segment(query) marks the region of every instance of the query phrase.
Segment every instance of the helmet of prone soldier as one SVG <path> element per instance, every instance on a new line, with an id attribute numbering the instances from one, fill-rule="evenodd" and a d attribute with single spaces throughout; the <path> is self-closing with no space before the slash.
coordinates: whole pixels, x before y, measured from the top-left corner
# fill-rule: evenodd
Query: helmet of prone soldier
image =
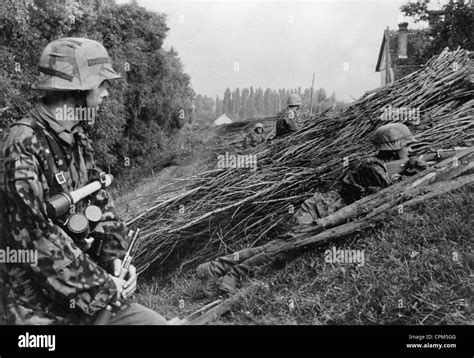
<path id="1" fill-rule="evenodd" d="M 302 102 L 301 98 L 298 94 L 294 93 L 293 93 L 291 94 L 290 94 L 287 101 L 287 105 L 292 106 L 298 106 L 302 104 Z"/>
<path id="2" fill-rule="evenodd" d="M 106 50 L 101 44 L 96 41 L 84 38 L 62 38 L 51 42 L 44 49 L 40 57 L 39 66 L 40 76 L 38 82 L 33 88 L 43 90 L 64 91 L 77 90 L 82 91 L 93 90 L 99 87 L 101 83 L 105 80 L 120 78 L 120 75 L 113 69 L 110 58 Z"/>
<path id="3" fill-rule="evenodd" d="M 264 128 L 263 124 L 259 123 L 256 123 L 254 127 L 255 132 L 256 131 L 260 128 L 261 128 L 263 132 Z"/>
<path id="4" fill-rule="evenodd" d="M 382 150 L 389 151 L 398 150 L 416 141 L 409 128 L 405 125 L 401 123 L 390 123 L 377 128 L 373 137 L 373 143 L 376 149 L 380 151 Z"/>

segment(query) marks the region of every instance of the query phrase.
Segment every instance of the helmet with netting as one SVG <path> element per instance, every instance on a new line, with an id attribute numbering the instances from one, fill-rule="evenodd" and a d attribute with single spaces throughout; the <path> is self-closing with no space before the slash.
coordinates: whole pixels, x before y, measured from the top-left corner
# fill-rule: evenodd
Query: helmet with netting
<path id="1" fill-rule="evenodd" d="M 373 144 L 377 150 L 398 150 L 416 141 L 409 128 L 405 125 L 401 123 L 389 123 L 391 124 L 386 124 L 376 129 L 373 138 Z"/>
<path id="2" fill-rule="evenodd" d="M 301 97 L 296 93 L 291 93 L 288 98 L 287 103 L 289 106 L 296 105 L 301 105 L 302 103 Z"/>
<path id="3" fill-rule="evenodd" d="M 38 82 L 34 87 L 35 89 L 61 91 L 78 90 L 83 91 L 97 89 L 104 80 L 120 78 L 120 75 L 113 69 L 111 61 L 106 50 L 99 42 L 84 38 L 62 38 L 51 42 L 44 49 L 40 57 L 39 66 L 40 76 Z"/>

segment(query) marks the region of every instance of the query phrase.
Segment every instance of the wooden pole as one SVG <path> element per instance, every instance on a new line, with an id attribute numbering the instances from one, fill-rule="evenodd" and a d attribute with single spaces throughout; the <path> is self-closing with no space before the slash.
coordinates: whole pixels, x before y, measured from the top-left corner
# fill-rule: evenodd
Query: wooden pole
<path id="1" fill-rule="evenodd" d="M 256 292 L 258 288 L 262 287 L 262 283 L 258 282 L 255 282 L 250 285 L 237 291 L 235 294 L 221 302 L 217 305 L 204 312 L 199 316 L 196 317 L 191 320 L 184 320 L 179 324 L 184 325 L 202 325 L 207 324 L 213 321 L 218 318 L 225 313 L 229 311 L 232 307 L 234 305 L 243 299 L 247 296 Z"/>
<path id="2" fill-rule="evenodd" d="M 315 73 L 313 73 L 311 89 L 310 106 L 310 114 L 312 114 L 313 97 L 313 92 L 315 77 Z"/>

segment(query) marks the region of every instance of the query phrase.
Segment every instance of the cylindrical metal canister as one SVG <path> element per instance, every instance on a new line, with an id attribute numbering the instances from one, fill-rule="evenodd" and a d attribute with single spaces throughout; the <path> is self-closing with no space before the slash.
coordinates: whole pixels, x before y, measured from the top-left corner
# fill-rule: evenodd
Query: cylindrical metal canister
<path id="1" fill-rule="evenodd" d="M 64 215 L 70 212 L 70 209 L 73 204 L 72 198 L 68 194 L 64 193 L 59 193 L 49 198 L 46 202 L 46 208 L 48 216 L 53 219 L 62 217 Z"/>
<path id="2" fill-rule="evenodd" d="M 70 216 L 67 222 L 67 227 L 68 229 L 72 234 L 81 235 L 87 236 L 89 232 L 89 224 L 88 220 L 85 215 L 77 213 L 75 213 Z"/>
<path id="3" fill-rule="evenodd" d="M 98 206 L 94 205 L 91 205 L 87 206 L 84 212 L 85 215 L 88 220 L 92 223 L 96 223 L 100 221 L 102 217 L 102 211 Z"/>

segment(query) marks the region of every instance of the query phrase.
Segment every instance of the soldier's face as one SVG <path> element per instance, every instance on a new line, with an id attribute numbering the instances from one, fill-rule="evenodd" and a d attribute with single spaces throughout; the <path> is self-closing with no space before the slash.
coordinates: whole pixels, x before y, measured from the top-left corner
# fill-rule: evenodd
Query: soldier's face
<path id="1" fill-rule="evenodd" d="M 413 151 L 410 145 L 409 145 L 400 149 L 398 152 L 400 159 L 404 159 L 409 157 L 410 153 Z"/>
<path id="2" fill-rule="evenodd" d="M 97 88 L 88 92 L 86 100 L 87 102 L 87 107 L 98 107 L 108 95 L 108 92 L 104 82 L 102 82 L 100 86 Z"/>

